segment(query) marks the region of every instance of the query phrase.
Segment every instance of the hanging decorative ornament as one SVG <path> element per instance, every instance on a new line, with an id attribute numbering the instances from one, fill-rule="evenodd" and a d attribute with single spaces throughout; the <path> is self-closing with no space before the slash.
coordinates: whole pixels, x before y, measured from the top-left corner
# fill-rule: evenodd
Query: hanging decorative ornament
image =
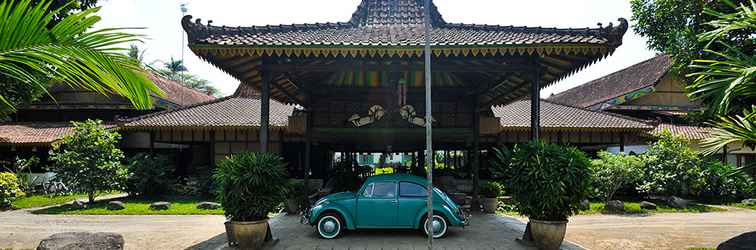
<path id="1" fill-rule="evenodd" d="M 404 120 L 406 120 L 411 123 L 421 127 L 425 127 L 427 122 L 426 123 L 426 119 L 422 117 L 417 115 L 415 108 L 411 105 L 406 105 L 401 108 L 400 109 L 400 114 Z M 435 122 L 435 119 L 431 117 L 432 121 L 430 122 Z"/>
<path id="2" fill-rule="evenodd" d="M 383 118 L 385 114 L 384 108 L 379 105 L 373 105 L 368 111 L 368 116 L 363 116 L 356 114 L 352 115 L 348 120 L 350 122 L 356 127 L 362 127 L 373 123 Z"/>

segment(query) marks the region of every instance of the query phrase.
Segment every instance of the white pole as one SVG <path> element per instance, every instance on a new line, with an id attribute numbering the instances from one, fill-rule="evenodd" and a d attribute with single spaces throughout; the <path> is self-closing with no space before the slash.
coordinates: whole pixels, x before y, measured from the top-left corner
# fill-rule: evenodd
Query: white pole
<path id="1" fill-rule="evenodd" d="M 428 234 L 428 249 L 433 250 L 433 211 L 433 165 L 434 161 L 432 146 L 432 116 L 431 83 L 431 25 L 431 0 L 425 0 L 424 9 L 425 45 L 424 49 L 425 61 L 425 97 L 426 115 L 425 119 L 426 131 L 426 148 L 425 161 L 428 167 L 427 174 L 427 184 L 428 194 L 427 207 L 428 211 L 426 223 Z"/>

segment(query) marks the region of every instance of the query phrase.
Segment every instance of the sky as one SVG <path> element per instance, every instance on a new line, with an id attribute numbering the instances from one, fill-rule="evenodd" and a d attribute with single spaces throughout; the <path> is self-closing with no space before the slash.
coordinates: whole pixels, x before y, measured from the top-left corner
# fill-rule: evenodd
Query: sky
<path id="1" fill-rule="evenodd" d="M 240 82 L 196 56 L 186 46 L 186 41 L 181 42 L 185 35 L 180 22 L 183 15 L 179 7 L 182 2 L 188 4 L 188 14 L 205 21 L 212 20 L 214 25 L 241 26 L 348 21 L 361 0 L 100 0 L 101 9 L 99 13 L 103 19 L 96 27 L 100 28 L 127 27 L 140 29 L 131 32 L 142 34 L 146 36 L 144 43 L 137 45 L 146 50 L 145 61 L 158 66 L 172 58 L 181 59 L 183 50 L 185 64 L 189 71 L 211 81 L 212 85 L 219 89 L 224 96 L 232 94 Z M 500 25 L 533 26 L 568 28 L 598 27 L 599 22 L 606 25 L 610 22 L 618 23 L 617 19 L 621 17 L 631 19 L 630 0 L 434 0 L 446 22 Z M 624 38 L 624 44 L 611 56 L 566 79 L 545 88 L 541 96 L 546 97 L 622 69 L 652 57 L 657 53 L 646 49 L 646 40 L 633 32 L 631 27 Z"/>

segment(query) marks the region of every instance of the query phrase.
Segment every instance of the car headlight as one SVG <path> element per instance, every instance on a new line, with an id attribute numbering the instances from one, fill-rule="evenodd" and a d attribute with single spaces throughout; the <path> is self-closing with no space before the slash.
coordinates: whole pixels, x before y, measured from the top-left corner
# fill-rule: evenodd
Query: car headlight
<path id="1" fill-rule="evenodd" d="M 329 204 L 329 201 L 325 199 L 321 199 L 323 200 L 320 200 L 314 204 L 314 206 L 318 206 L 325 205 Z"/>

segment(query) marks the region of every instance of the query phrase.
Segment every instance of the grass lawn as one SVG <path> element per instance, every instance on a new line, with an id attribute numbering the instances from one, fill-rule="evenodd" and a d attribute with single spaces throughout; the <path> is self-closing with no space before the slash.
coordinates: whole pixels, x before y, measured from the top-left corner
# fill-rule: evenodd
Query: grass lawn
<path id="1" fill-rule="evenodd" d="M 184 198 L 148 199 L 147 198 L 130 198 L 120 199 L 124 204 L 126 208 L 122 210 L 107 210 L 107 202 L 98 202 L 94 205 L 83 209 L 78 209 L 68 205 L 33 211 L 36 214 L 54 214 L 77 215 L 224 215 L 223 209 L 208 210 L 196 209 L 197 204 L 203 201 L 198 199 Z M 150 210 L 150 204 L 159 201 L 166 201 L 171 203 L 170 209 L 166 210 Z"/>
<path id="2" fill-rule="evenodd" d="M 628 201 L 624 201 L 624 206 L 627 214 L 636 214 L 659 213 L 696 213 L 715 212 L 719 212 L 726 211 L 726 209 L 710 206 L 702 204 L 690 204 L 687 208 L 681 209 L 671 207 L 661 204 L 657 204 L 657 209 L 655 210 L 640 209 L 640 202 Z M 591 202 L 589 210 L 581 211 L 580 214 L 587 215 L 603 213 L 604 207 L 604 202 Z"/>
<path id="3" fill-rule="evenodd" d="M 624 201 L 624 206 L 626 211 L 625 214 L 639 214 L 662 213 L 694 213 L 717 212 L 728 211 L 725 209 L 702 204 L 693 204 L 688 207 L 683 209 L 679 209 L 666 206 L 667 205 L 658 204 L 657 210 L 648 210 L 640 208 L 640 202 L 628 201 Z M 604 202 L 591 202 L 589 210 L 580 211 L 580 215 L 591 215 L 604 213 Z M 500 210 L 496 213 L 503 215 L 510 216 L 519 216 L 519 214 L 511 210 Z"/>
<path id="4" fill-rule="evenodd" d="M 731 206 L 740 208 L 744 208 L 749 209 L 756 210 L 756 205 L 749 205 L 751 206 L 741 203 L 735 203 L 733 204 L 728 204 Z"/>
<path id="5" fill-rule="evenodd" d="M 11 203 L 14 208 L 19 209 L 48 206 L 61 204 L 73 201 L 79 199 L 87 199 L 87 194 L 74 194 L 57 196 L 39 195 L 32 195 L 14 199 L 11 200 Z M 118 194 L 118 192 L 108 192 L 100 195 L 101 196 L 105 195 Z"/>

